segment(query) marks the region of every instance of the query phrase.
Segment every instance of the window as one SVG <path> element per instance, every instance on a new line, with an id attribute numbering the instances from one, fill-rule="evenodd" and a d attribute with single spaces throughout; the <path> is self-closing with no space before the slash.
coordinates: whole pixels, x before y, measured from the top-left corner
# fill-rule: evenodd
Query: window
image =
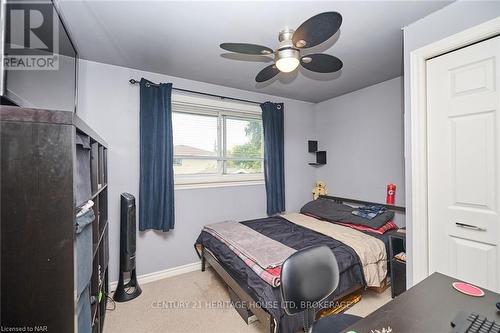
<path id="1" fill-rule="evenodd" d="M 174 152 L 174 167 L 175 181 L 176 185 L 189 184 L 196 184 L 240 182 L 254 182 L 263 180 L 263 131 L 259 106 L 249 106 L 245 104 L 184 96 L 173 98 L 172 109 Z"/>

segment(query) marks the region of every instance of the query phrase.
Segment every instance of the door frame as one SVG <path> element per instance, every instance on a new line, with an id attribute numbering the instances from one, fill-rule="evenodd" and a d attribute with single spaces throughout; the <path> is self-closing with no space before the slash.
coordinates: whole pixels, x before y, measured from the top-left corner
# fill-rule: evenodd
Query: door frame
<path id="1" fill-rule="evenodd" d="M 429 274 L 429 244 L 428 211 L 427 204 L 428 200 L 427 163 L 427 131 L 426 60 L 484 40 L 500 34 L 500 17 L 499 17 L 445 38 L 410 52 L 410 127 L 411 133 L 410 137 L 411 151 L 411 214 L 412 232 L 410 236 L 412 241 L 411 253 L 413 270 L 412 283 L 414 285 L 426 278 Z"/>

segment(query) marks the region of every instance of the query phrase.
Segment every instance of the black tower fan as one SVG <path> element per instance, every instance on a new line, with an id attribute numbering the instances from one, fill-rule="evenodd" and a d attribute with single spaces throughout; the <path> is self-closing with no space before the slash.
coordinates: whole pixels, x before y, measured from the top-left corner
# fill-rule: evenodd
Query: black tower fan
<path id="1" fill-rule="evenodd" d="M 114 301 L 123 302 L 128 301 L 133 299 L 140 295 L 142 291 L 138 285 L 136 271 L 136 212 L 135 197 L 128 193 L 121 193 L 121 216 L 120 239 L 120 271 L 118 285 L 113 297 Z M 125 275 L 129 275 L 129 280 L 125 283 Z"/>

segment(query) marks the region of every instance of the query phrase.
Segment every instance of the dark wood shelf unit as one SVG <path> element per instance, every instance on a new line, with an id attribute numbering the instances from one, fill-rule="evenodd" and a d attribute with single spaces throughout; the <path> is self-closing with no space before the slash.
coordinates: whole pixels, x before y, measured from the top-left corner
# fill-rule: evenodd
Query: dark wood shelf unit
<path id="1" fill-rule="evenodd" d="M 90 305 L 90 316 L 93 324 L 91 332 L 102 333 L 106 310 L 107 295 L 109 291 L 108 280 L 109 243 L 108 230 L 108 202 L 107 167 L 108 145 L 100 136 L 72 112 L 35 109 L 0 105 L 0 153 L 2 157 L 0 166 L 1 188 L 0 194 L 1 206 L 1 265 L 10 269 L 1 270 L 1 327 L 31 327 L 46 326 L 48 332 L 75 332 L 77 325 L 77 304 L 84 293 L 77 295 L 76 277 L 76 215 L 83 203 L 77 203 L 77 134 L 90 137 L 90 191 L 87 199 L 95 202 L 93 208 L 95 219 L 90 226 L 92 230 L 91 257 L 92 261 L 89 298 L 96 301 Z"/>
<path id="2" fill-rule="evenodd" d="M 327 161 L 327 152 L 318 150 L 318 142 L 316 141 L 309 140 L 308 143 L 308 152 L 311 153 L 315 154 L 316 162 L 307 163 L 312 166 L 319 166 L 326 165 Z"/>
<path id="3" fill-rule="evenodd" d="M 92 194 L 91 199 L 94 199 L 98 195 L 104 190 L 107 188 L 107 184 L 104 184 L 104 185 Z"/>
<path id="4" fill-rule="evenodd" d="M 93 245 L 93 257 L 95 257 L 98 252 L 99 247 L 104 237 L 107 230 L 108 224 L 106 221 L 104 224 L 105 225 L 102 231 L 103 232 L 99 234 L 99 238 Z"/>
<path id="5" fill-rule="evenodd" d="M 308 152 L 311 153 L 316 153 L 314 152 L 318 151 L 318 141 L 313 140 L 309 140 L 308 143 Z"/>

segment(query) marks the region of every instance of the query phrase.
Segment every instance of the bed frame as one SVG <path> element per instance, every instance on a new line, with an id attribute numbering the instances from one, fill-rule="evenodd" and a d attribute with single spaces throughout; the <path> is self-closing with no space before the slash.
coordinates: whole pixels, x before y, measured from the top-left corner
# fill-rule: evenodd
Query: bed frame
<path id="1" fill-rule="evenodd" d="M 249 305 L 248 308 L 259 320 L 264 326 L 269 328 L 269 333 L 276 333 L 277 327 L 277 323 L 273 316 L 264 309 L 258 305 L 251 295 L 248 294 L 239 284 L 226 270 L 216 258 L 211 251 L 203 247 L 202 246 L 201 261 L 201 270 L 205 272 L 207 263 L 212 267 L 223 280 L 228 288 L 230 288 L 244 303 Z M 354 292 L 363 288 L 363 285 L 355 285 L 331 301 L 335 302 Z"/>
<path id="2" fill-rule="evenodd" d="M 211 266 L 224 281 L 229 288 L 246 304 L 248 304 L 248 308 L 259 320 L 262 324 L 269 328 L 269 333 L 274 333 L 277 328 L 277 324 L 274 318 L 265 310 L 257 305 L 256 302 L 239 284 L 226 270 L 222 265 L 210 251 L 204 247 L 202 247 L 201 263 L 202 269 L 200 270 L 205 271 L 207 262 Z"/>
<path id="3" fill-rule="evenodd" d="M 205 272 L 207 263 L 215 270 L 225 283 L 227 287 L 231 289 L 245 304 L 248 304 L 248 308 L 259 320 L 262 324 L 269 328 L 269 333 L 275 333 L 277 329 L 277 321 L 266 310 L 259 306 L 250 294 L 246 292 L 217 259 L 211 251 L 202 246 L 201 249 L 201 270 Z M 405 207 L 399 206 L 382 204 L 359 200 L 330 196 L 326 196 L 322 195 L 321 198 L 333 200 L 338 203 L 350 203 L 368 205 L 383 205 L 386 209 L 401 212 L 405 212 Z M 361 285 L 356 285 L 340 295 L 332 301 L 337 301 L 350 294 L 364 287 Z"/>

